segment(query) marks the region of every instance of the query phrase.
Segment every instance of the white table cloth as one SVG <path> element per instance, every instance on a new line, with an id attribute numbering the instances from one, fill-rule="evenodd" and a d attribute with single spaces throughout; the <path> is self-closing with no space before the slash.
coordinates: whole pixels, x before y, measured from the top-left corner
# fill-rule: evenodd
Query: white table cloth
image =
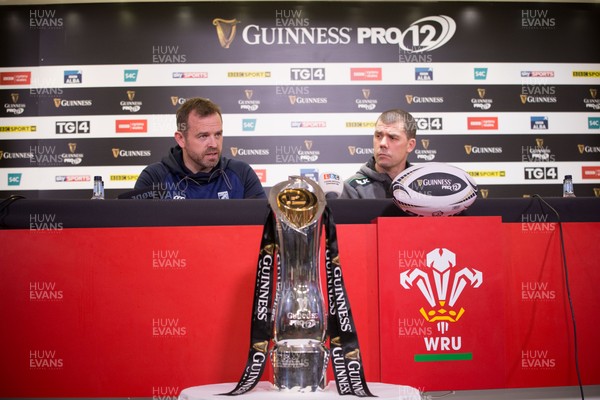
<path id="1" fill-rule="evenodd" d="M 210 400 L 221 399 L 223 400 L 237 398 L 241 400 L 323 400 L 342 399 L 347 400 L 359 398 L 355 396 L 340 396 L 333 381 L 322 391 L 301 393 L 290 391 L 279 391 L 273 388 L 272 383 L 265 381 L 260 381 L 252 391 L 240 396 L 221 396 L 220 394 L 228 392 L 235 388 L 236 383 L 225 383 L 199 386 L 187 388 L 182 391 L 179 396 L 179 400 Z M 370 392 L 377 396 L 376 400 L 421 400 L 421 395 L 417 389 L 407 386 L 369 382 L 368 385 Z"/>

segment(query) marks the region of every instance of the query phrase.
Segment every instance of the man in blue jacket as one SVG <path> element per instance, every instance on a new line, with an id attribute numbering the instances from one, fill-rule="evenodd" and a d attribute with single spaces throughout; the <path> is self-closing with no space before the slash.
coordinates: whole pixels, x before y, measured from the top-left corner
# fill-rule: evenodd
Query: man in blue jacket
<path id="1" fill-rule="evenodd" d="M 220 107 L 209 100 L 201 98 L 190 98 L 176 112 L 177 130 L 174 135 L 177 145 L 170 149 L 170 153 L 159 162 L 147 166 L 141 173 L 135 185 L 136 190 L 147 189 L 161 193 L 160 198 L 189 199 L 235 199 L 266 198 L 265 192 L 256 173 L 247 163 L 222 156 L 223 132 L 223 123 Z"/>

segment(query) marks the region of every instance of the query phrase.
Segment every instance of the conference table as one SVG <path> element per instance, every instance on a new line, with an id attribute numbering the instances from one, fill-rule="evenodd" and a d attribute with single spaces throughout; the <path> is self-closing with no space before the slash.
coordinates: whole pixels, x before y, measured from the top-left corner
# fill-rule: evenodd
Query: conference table
<path id="1" fill-rule="evenodd" d="M 41 214 L 53 214 L 67 228 L 98 227 L 186 226 L 229 225 L 263 225 L 268 211 L 267 200 L 189 200 L 185 202 L 174 200 L 115 200 L 93 201 L 78 199 L 59 199 L 46 200 L 28 199 L 17 199 L 4 209 L 0 209 L 0 229 L 30 229 L 30 215 Z M 556 222 L 556 215 L 543 201 L 559 212 L 562 222 L 600 222 L 600 198 L 583 197 L 577 198 L 554 197 L 542 199 L 535 197 L 527 198 L 479 199 L 458 216 L 500 216 L 503 222 L 522 222 L 524 216 L 534 214 L 547 215 L 550 222 Z M 348 199 L 327 200 L 337 224 L 355 224 L 370 223 L 377 217 L 407 217 L 408 215 L 396 206 L 391 199 L 364 199 L 359 201 Z"/>
<path id="2" fill-rule="evenodd" d="M 176 397 L 184 388 L 237 381 L 242 374 L 248 352 L 253 291 L 261 236 L 269 210 L 267 200 L 35 200 L 17 198 L 0 200 L 0 242 L 2 258 L 0 293 L 5 345 L 0 363 L 4 377 L 0 397 Z M 479 199 L 467 210 L 453 217 L 416 217 L 407 215 L 390 200 L 329 200 L 328 205 L 335 221 L 342 269 L 359 337 L 362 361 L 368 381 L 411 386 L 423 391 L 470 390 L 551 387 L 600 384 L 600 345 L 597 339 L 600 271 L 597 253 L 600 240 L 600 198 L 536 198 L 509 199 Z M 262 379 L 269 379 L 269 366 Z"/>

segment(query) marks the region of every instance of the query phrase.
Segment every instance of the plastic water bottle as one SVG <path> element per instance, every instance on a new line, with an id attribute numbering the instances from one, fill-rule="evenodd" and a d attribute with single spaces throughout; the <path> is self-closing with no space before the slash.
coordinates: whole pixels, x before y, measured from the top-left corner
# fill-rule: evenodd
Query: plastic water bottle
<path id="1" fill-rule="evenodd" d="M 101 176 L 94 176 L 94 180 L 93 193 L 92 200 L 104 200 L 104 190 L 102 178 Z"/>
<path id="2" fill-rule="evenodd" d="M 573 184 L 572 179 L 572 175 L 566 175 L 563 182 L 563 197 L 575 197 Z"/>

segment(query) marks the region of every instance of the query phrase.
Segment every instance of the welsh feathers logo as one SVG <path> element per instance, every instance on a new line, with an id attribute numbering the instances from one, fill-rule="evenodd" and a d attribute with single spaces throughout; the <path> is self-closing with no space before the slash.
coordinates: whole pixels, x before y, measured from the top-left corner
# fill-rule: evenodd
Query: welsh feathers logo
<path id="1" fill-rule="evenodd" d="M 418 288 L 423 295 L 428 305 L 420 308 L 420 313 L 427 322 L 436 324 L 437 331 L 443 334 L 448 331 L 451 324 L 458 322 L 465 313 L 465 308 L 460 305 L 460 296 L 466 288 L 479 288 L 483 281 L 482 272 L 469 267 L 457 268 L 456 254 L 446 248 L 437 248 L 426 254 L 426 270 L 414 268 L 400 274 L 400 282 L 403 288 L 410 289 Z"/>

